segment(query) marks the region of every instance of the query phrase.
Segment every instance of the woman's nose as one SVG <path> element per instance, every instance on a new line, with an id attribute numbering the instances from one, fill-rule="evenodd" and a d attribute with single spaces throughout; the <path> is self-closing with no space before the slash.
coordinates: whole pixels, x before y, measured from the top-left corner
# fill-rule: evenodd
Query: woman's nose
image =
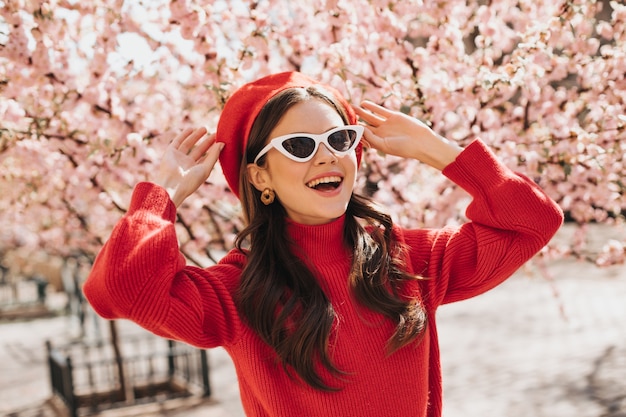
<path id="1" fill-rule="evenodd" d="M 333 163 L 337 161 L 337 157 L 334 152 L 332 152 L 325 144 L 321 143 L 320 144 L 315 154 L 314 158 L 314 162 L 318 164 L 321 163 Z"/>

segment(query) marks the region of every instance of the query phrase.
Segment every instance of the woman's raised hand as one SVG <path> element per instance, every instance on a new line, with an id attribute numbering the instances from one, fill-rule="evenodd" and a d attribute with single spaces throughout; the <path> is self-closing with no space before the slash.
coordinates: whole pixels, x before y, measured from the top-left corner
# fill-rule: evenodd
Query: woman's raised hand
<path id="1" fill-rule="evenodd" d="M 462 149 L 457 145 L 437 134 L 429 127 L 419 120 L 398 111 L 393 111 L 369 101 L 363 101 L 360 106 L 354 106 L 354 110 L 361 119 L 366 123 L 364 137 L 371 147 L 384 153 L 407 158 L 413 158 L 441 170 L 455 159 Z"/>
<path id="2" fill-rule="evenodd" d="M 154 182 L 167 190 L 177 208 L 190 195 L 198 189 L 208 178 L 218 158 L 220 152 L 224 144 L 215 142 L 215 135 L 207 135 L 207 129 L 203 128 L 187 128 L 175 137 L 168 146 L 161 161 L 157 177 Z"/>

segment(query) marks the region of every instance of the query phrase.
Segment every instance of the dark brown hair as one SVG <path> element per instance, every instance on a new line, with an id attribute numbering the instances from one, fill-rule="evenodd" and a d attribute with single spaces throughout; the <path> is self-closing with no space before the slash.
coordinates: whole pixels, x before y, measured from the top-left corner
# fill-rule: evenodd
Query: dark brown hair
<path id="1" fill-rule="evenodd" d="M 320 87 L 313 86 L 308 88 L 292 88 L 277 94 L 261 110 L 252 127 L 245 155 L 240 168 L 240 189 L 246 227 L 237 237 L 236 244 L 240 250 L 248 245 L 248 261 L 242 273 L 238 296 L 238 306 L 240 313 L 251 327 L 277 353 L 277 359 L 287 372 L 293 371 L 312 387 L 324 390 L 339 389 L 323 379 L 316 370 L 318 362 L 339 379 L 344 373 L 334 365 L 328 351 L 328 343 L 335 316 L 333 307 L 321 288 L 314 274 L 290 248 L 292 244 L 286 232 L 286 212 L 278 201 L 266 206 L 260 202 L 260 193 L 248 180 L 246 165 L 251 163 L 267 141 L 271 132 L 288 110 L 297 103 L 313 99 L 320 100 L 334 108 L 348 125 L 347 113 L 333 96 Z M 369 199 L 353 193 L 348 205 L 343 235 L 346 247 L 354 248 L 352 265 L 349 281 L 354 295 L 360 304 L 393 320 L 396 324 L 395 332 L 390 337 L 387 347 L 389 354 L 421 337 L 425 331 L 426 321 L 425 312 L 419 302 L 402 297 L 401 290 L 404 283 L 418 279 L 404 271 L 400 246 L 394 241 L 391 217 L 377 210 Z M 266 162 L 264 157 L 259 160 L 260 166 Z"/>

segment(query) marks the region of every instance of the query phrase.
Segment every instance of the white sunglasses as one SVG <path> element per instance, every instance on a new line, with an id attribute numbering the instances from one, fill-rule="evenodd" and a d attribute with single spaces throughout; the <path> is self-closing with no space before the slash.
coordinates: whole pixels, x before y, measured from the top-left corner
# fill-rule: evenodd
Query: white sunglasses
<path id="1" fill-rule="evenodd" d="M 346 125 L 338 127 L 319 135 L 304 133 L 298 133 L 281 136 L 273 139 L 263 148 L 255 158 L 254 163 L 256 164 L 260 158 L 273 148 L 274 148 L 290 159 L 299 162 L 306 162 L 313 158 L 321 142 L 336 155 L 345 155 L 356 148 L 362 136 L 364 129 L 362 125 Z"/>

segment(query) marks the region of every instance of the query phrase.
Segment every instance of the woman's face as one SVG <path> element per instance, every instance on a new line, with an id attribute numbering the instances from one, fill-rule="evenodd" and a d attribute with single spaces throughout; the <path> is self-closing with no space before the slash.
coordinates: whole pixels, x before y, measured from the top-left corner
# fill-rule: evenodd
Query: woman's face
<path id="1" fill-rule="evenodd" d="M 357 168 L 356 153 L 352 151 L 342 156 L 336 155 L 321 142 L 312 159 L 306 162 L 293 161 L 273 148 L 266 155 L 265 168 L 254 168 L 249 172 L 252 182 L 261 191 L 265 188 L 273 189 L 277 198 L 285 209 L 289 218 L 298 223 L 311 225 L 328 223 L 344 214 L 355 185 Z M 268 141 L 277 137 L 294 133 L 303 133 L 320 134 L 345 124 L 334 108 L 318 99 L 312 99 L 296 104 L 288 110 L 270 134 Z"/>

